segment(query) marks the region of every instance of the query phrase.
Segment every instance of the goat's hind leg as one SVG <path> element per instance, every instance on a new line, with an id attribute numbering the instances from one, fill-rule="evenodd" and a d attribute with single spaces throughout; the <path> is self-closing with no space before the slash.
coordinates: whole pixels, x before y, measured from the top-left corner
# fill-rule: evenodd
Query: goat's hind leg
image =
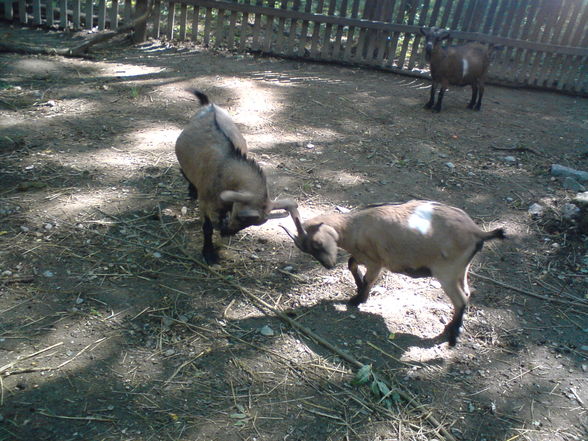
<path id="1" fill-rule="evenodd" d="M 472 89 L 472 92 L 471 99 L 467 107 L 469 109 L 474 109 L 474 105 L 475 105 L 478 94 L 478 91 L 479 89 L 477 84 L 473 84 L 471 85 Z"/>
<path id="2" fill-rule="evenodd" d="M 466 273 L 461 273 L 456 276 L 446 277 L 437 275 L 436 277 L 439 281 L 443 289 L 452 302 L 454 309 L 452 320 L 446 326 L 443 334 L 445 334 L 448 340 L 449 346 L 455 346 L 462 329 L 463 322 L 463 318 L 468 301 L 468 294 L 466 293 Z"/>
<path id="3" fill-rule="evenodd" d="M 188 189 L 189 197 L 193 200 L 197 200 L 198 196 L 197 188 L 195 186 L 187 177 L 182 169 L 180 169 L 182 175 L 188 182 Z"/>
<path id="4" fill-rule="evenodd" d="M 381 266 L 368 266 L 365 275 L 362 274 L 358 266 L 357 260 L 353 257 L 351 257 L 348 262 L 348 267 L 353 276 L 357 286 L 357 294 L 347 302 L 352 306 L 357 306 L 362 303 L 366 302 L 369 296 L 372 286 L 379 276 L 381 272 Z"/>

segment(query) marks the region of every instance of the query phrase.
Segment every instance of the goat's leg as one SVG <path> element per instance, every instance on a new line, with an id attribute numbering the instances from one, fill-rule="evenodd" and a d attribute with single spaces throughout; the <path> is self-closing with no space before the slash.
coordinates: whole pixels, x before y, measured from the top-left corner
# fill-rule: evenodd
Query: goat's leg
<path id="1" fill-rule="evenodd" d="M 482 99 L 484 92 L 484 84 L 482 81 L 477 88 L 479 89 L 477 102 L 474 108 L 474 110 L 475 110 L 479 111 L 481 108 Z"/>
<path id="2" fill-rule="evenodd" d="M 446 325 L 444 332 L 447 336 L 448 342 L 450 346 L 456 346 L 458 336 L 459 337 L 463 323 L 463 318 L 468 301 L 468 297 L 462 286 L 464 286 L 465 280 L 465 274 L 454 277 L 449 277 L 441 275 L 436 276 L 445 292 L 448 296 L 453 304 L 454 310 L 452 319 L 448 325 Z"/>
<path id="3" fill-rule="evenodd" d="M 357 294 L 348 301 L 351 306 L 356 306 L 367 301 L 372 287 L 375 282 L 381 273 L 382 267 L 378 265 L 368 265 L 365 274 L 360 280 L 361 273 L 357 267 L 357 263 L 355 259 L 351 258 L 348 265 L 354 277 L 357 287 Z"/>
<path id="4" fill-rule="evenodd" d="M 193 183 L 187 177 L 182 169 L 180 169 L 182 175 L 188 182 L 188 190 L 189 196 L 192 200 L 196 200 L 198 198 L 198 194 L 197 189 Z"/>
<path id="5" fill-rule="evenodd" d="M 216 250 L 212 241 L 213 232 L 214 230 L 213 225 L 209 217 L 205 216 L 202 229 L 203 230 L 204 242 L 202 252 L 204 259 L 208 265 L 213 265 L 219 262 L 219 256 Z"/>
<path id="6" fill-rule="evenodd" d="M 467 108 L 472 109 L 473 109 L 476 102 L 477 97 L 479 88 L 477 84 L 472 84 L 472 92 L 471 99 L 467 107 Z"/>
<path id="7" fill-rule="evenodd" d="M 437 82 L 436 81 L 432 81 L 430 92 L 430 98 L 428 102 L 424 105 L 424 108 L 429 109 L 433 107 L 435 100 L 435 95 L 437 84 Z"/>

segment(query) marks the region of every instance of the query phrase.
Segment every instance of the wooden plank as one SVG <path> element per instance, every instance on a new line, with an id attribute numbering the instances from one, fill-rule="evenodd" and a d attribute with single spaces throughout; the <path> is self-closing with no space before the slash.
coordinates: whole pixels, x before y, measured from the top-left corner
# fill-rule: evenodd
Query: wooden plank
<path id="1" fill-rule="evenodd" d="M 174 37 L 175 15 L 176 4 L 175 2 L 169 2 L 168 7 L 167 27 L 166 32 L 167 30 L 167 36 L 171 41 Z"/>
<path id="2" fill-rule="evenodd" d="M 88 29 L 92 29 L 93 27 L 93 0 L 86 0 L 85 6 L 84 11 L 85 9 L 85 28 Z M 53 2 L 51 1 L 53 0 L 47 0 L 48 4 Z"/>
<path id="3" fill-rule="evenodd" d="M 539 6 L 539 1 L 535 0 L 531 0 L 527 8 L 524 16 L 525 22 L 524 26 L 519 30 L 519 38 L 524 41 L 526 41 L 532 28 L 532 25 Z M 518 81 L 519 72 L 522 68 L 523 56 L 524 58 L 526 48 L 517 47 L 516 51 L 513 54 L 513 61 L 512 65 L 513 69 L 509 74 L 509 76 L 514 82 Z"/>
<path id="4" fill-rule="evenodd" d="M 118 23 L 119 7 L 118 0 L 111 0 L 110 21 L 110 27 L 113 31 L 114 30 L 118 29 Z"/>
<path id="5" fill-rule="evenodd" d="M 187 8 L 188 4 L 182 3 L 180 7 L 180 32 L 179 37 L 180 41 L 184 41 L 186 40 L 187 30 Z"/>
<path id="6" fill-rule="evenodd" d="M 354 37 L 355 29 L 355 25 L 349 25 L 347 34 L 345 50 L 343 56 L 343 60 L 346 61 L 350 60 L 352 53 Z M 360 0 L 353 0 L 351 11 L 351 19 L 353 20 L 357 18 L 359 10 L 359 6 Z"/>
<path id="7" fill-rule="evenodd" d="M 214 34 L 214 46 L 221 47 L 223 43 L 224 38 L 225 18 L 225 10 L 220 8 L 217 12 L 216 28 Z"/>
<path id="8" fill-rule="evenodd" d="M 397 52 L 398 44 L 400 36 L 400 32 L 394 32 L 390 39 L 390 52 L 389 59 L 387 65 L 390 67 L 394 65 L 394 61 L 397 60 Z M 395 23 L 403 23 L 405 14 L 404 1 L 399 1 L 398 8 L 395 20 Z"/>
<path id="9" fill-rule="evenodd" d="M 105 29 L 106 17 L 106 1 L 104 0 L 99 0 L 98 9 L 98 28 L 99 30 L 103 30 Z"/>
<path id="10" fill-rule="evenodd" d="M 553 31 L 548 42 L 556 44 L 560 42 L 564 27 L 566 22 L 574 17 L 570 15 L 570 14 L 574 6 L 572 3 L 578 3 L 571 0 L 561 0 L 559 11 L 553 27 Z M 556 83 L 557 73 L 559 68 L 558 61 L 559 55 L 553 54 L 547 54 L 545 60 L 541 75 L 537 79 L 538 84 L 544 84 L 551 83 L 551 87 Z"/>
<path id="11" fill-rule="evenodd" d="M 283 49 L 285 34 L 284 36 L 285 31 L 286 17 L 281 17 L 279 18 L 276 41 L 274 48 L 274 52 L 278 54 L 283 54 Z M 281 0 L 280 8 L 283 10 L 287 9 L 288 0 Z"/>
<path id="12" fill-rule="evenodd" d="M 69 22 L 68 21 L 68 16 L 67 12 L 68 4 L 67 0 L 60 0 L 59 5 L 60 3 L 60 27 L 64 29 L 68 27 Z"/>
<path id="13" fill-rule="evenodd" d="M 380 45 L 382 37 L 382 30 L 374 30 L 366 32 L 366 40 L 364 48 L 364 54 L 366 59 L 369 64 L 376 65 L 382 61 L 378 59 L 376 48 Z M 364 14 L 363 19 L 378 21 L 381 21 L 381 17 L 383 6 L 383 0 L 374 0 L 371 11 L 368 15 Z"/>
<path id="14" fill-rule="evenodd" d="M 495 25 L 496 21 L 500 19 L 500 18 L 496 16 L 496 11 L 497 11 L 500 0 L 491 0 L 487 9 L 485 16 L 484 22 L 481 33 L 490 33 L 491 28 Z"/>
<path id="15" fill-rule="evenodd" d="M 424 58 L 420 49 L 421 35 L 420 31 L 414 35 L 412 47 L 410 52 L 410 56 L 408 64 L 408 70 L 412 70 L 415 66 L 418 57 L 420 57 L 422 61 Z M 419 14 L 419 27 L 424 25 L 428 22 L 427 18 L 428 10 L 430 6 L 430 0 L 424 0 L 422 4 L 422 8 Z"/>
<path id="16" fill-rule="evenodd" d="M 19 7 L 19 20 L 21 24 L 25 24 L 28 23 L 28 15 L 26 11 L 27 6 L 26 4 L 26 0 L 20 0 L 18 1 Z"/>
<path id="17" fill-rule="evenodd" d="M 388 51 L 388 39 L 391 34 L 385 30 L 379 30 L 376 39 L 375 44 L 373 49 L 368 48 L 368 51 L 373 50 L 375 54 L 373 65 L 382 67 L 386 64 Z M 387 22 L 390 20 L 393 12 L 394 1 L 387 0 L 380 3 L 376 18 L 378 21 Z"/>
<path id="18" fill-rule="evenodd" d="M 200 10 L 199 6 L 195 6 L 193 7 L 192 28 L 192 40 L 195 42 L 199 41 L 198 34 L 199 20 Z"/>
<path id="19" fill-rule="evenodd" d="M 332 58 L 333 44 L 331 41 L 331 36 L 333 29 L 333 25 L 329 23 L 326 23 L 323 38 L 321 54 L 321 59 L 325 60 L 329 60 Z M 327 14 L 330 16 L 335 16 L 335 12 L 337 4 L 337 0 L 330 0 L 328 9 Z"/>
<path id="20" fill-rule="evenodd" d="M 548 5 L 551 0 L 541 0 L 538 10 L 533 20 L 533 26 L 529 35 L 529 41 L 538 41 L 543 29 L 547 15 L 547 11 Z M 534 64 L 533 62 L 537 57 L 541 57 L 541 53 L 535 50 L 527 50 L 525 53 L 520 65 L 520 69 L 518 72 L 517 79 L 525 84 L 530 84 L 531 69 Z"/>
<path id="21" fill-rule="evenodd" d="M 430 27 L 435 26 L 437 26 L 437 21 L 439 16 L 441 5 L 442 7 L 443 1 L 441 0 L 433 0 L 434 4 L 432 12 L 430 17 L 427 21 L 427 25 Z"/>
<path id="22" fill-rule="evenodd" d="M 266 18 L 266 30 L 264 38 L 263 47 L 263 52 L 268 53 L 270 52 L 272 46 L 272 42 L 274 34 L 273 24 L 274 20 L 274 16 L 269 14 Z M 275 0 L 268 0 L 268 7 L 274 8 Z"/>
<path id="23" fill-rule="evenodd" d="M 449 21 L 449 18 L 451 13 L 453 9 L 453 4 L 454 0 L 448 0 L 445 5 L 444 11 L 443 15 L 439 24 L 439 27 L 444 28 L 446 27 Z"/>
<path id="24" fill-rule="evenodd" d="M 333 48 L 331 58 L 334 59 L 339 59 L 342 48 L 342 39 L 344 27 L 340 25 L 338 25 L 336 30 L 334 47 Z M 348 1 L 346 0 L 342 0 L 340 5 L 339 16 L 342 17 L 346 17 Z"/>
<path id="25" fill-rule="evenodd" d="M 404 67 L 406 56 L 410 41 L 414 33 L 405 33 L 404 36 L 404 41 L 403 41 L 401 53 L 399 57 L 398 66 L 403 69 Z M 415 2 L 414 1 L 408 17 L 408 24 L 413 25 L 419 2 Z"/>
<path id="26" fill-rule="evenodd" d="M 290 55 L 295 55 L 298 51 L 295 44 L 296 40 L 296 31 L 298 23 L 296 19 L 293 16 L 290 20 L 289 34 L 286 42 L 286 46 L 284 49 L 284 53 Z M 291 12 L 298 13 L 301 5 L 301 0 L 294 0 Z"/>
<path id="27" fill-rule="evenodd" d="M 210 7 L 209 6 L 206 10 L 205 14 L 204 31 L 203 43 L 207 48 L 210 44 L 210 39 L 212 20 L 212 8 Z"/>
<path id="28" fill-rule="evenodd" d="M 124 7 L 123 18 L 124 16 L 124 23 L 127 24 L 131 22 L 132 20 L 132 12 L 133 14 L 132 5 L 132 0 L 125 0 Z"/>
<path id="29" fill-rule="evenodd" d="M 510 14 L 511 20 L 507 25 L 503 27 L 503 36 L 509 39 L 518 39 L 522 31 L 522 25 L 524 18 L 526 15 L 530 0 L 513 0 L 513 4 L 516 8 L 514 12 Z M 516 68 L 515 60 L 516 52 L 516 46 L 511 45 L 507 45 L 505 49 L 498 54 L 499 60 L 503 60 L 502 66 L 502 78 L 509 81 L 514 75 L 513 73 Z"/>
<path id="30" fill-rule="evenodd" d="M 39 0 L 33 0 L 33 24 L 38 25 L 42 24 L 41 17 L 41 1 Z"/>
<path id="31" fill-rule="evenodd" d="M 251 49 L 255 51 L 259 50 L 260 44 L 261 25 L 263 12 L 259 11 L 255 13 L 254 18 Z M 263 6 L 263 0 L 256 0 L 256 6 Z"/>
<path id="32" fill-rule="evenodd" d="M 512 11 L 512 7 L 515 5 L 511 5 L 511 0 L 502 0 L 498 9 L 496 15 L 494 22 L 491 26 L 491 28 L 489 32 L 495 35 L 503 35 L 503 27 L 506 23 L 506 19 L 515 15 Z M 506 11 L 510 11 L 508 15 Z"/>
<path id="33" fill-rule="evenodd" d="M 299 46 L 297 55 L 301 57 L 305 55 L 306 46 L 307 40 L 307 36 L 309 21 L 307 20 L 303 20 L 302 25 Z M 312 0 L 306 0 L 305 9 L 305 14 L 310 14 L 312 6 Z"/>
<path id="34" fill-rule="evenodd" d="M 464 10 L 464 4 L 465 0 L 458 0 L 455 10 L 451 18 L 451 23 L 448 27 L 452 30 L 456 30 L 459 28 L 459 24 L 462 18 L 462 17 Z"/>
<path id="35" fill-rule="evenodd" d="M 546 3 L 545 18 L 545 24 L 542 30 L 543 31 L 539 40 L 541 43 L 547 43 L 551 41 L 556 23 L 563 6 L 563 1 L 556 2 L 552 0 L 550 3 Z M 552 60 L 551 54 L 542 51 L 537 53 L 533 65 L 530 70 L 529 82 L 534 85 L 543 86 L 546 81 L 545 75 L 547 74 L 549 64 Z"/>
<path id="36" fill-rule="evenodd" d="M 377 50 L 381 50 L 383 58 L 381 60 L 379 64 L 382 67 L 389 65 L 393 62 L 393 58 L 391 55 L 391 42 L 393 33 L 388 30 L 385 30 L 382 35 L 382 46 Z M 404 0 L 395 1 L 397 0 L 390 0 L 385 2 L 384 6 L 385 6 L 382 12 L 382 21 L 389 23 L 393 23 L 394 15 L 397 5 L 401 3 Z"/>
<path id="37" fill-rule="evenodd" d="M 238 13 L 236 11 L 232 11 L 230 15 L 229 22 L 229 26 L 227 40 L 227 46 L 228 50 L 233 50 L 235 46 L 235 39 L 236 25 Z"/>
<path id="38" fill-rule="evenodd" d="M 81 0 L 73 0 L 72 8 L 72 12 L 73 26 L 74 30 L 78 30 L 81 29 Z"/>
<path id="39" fill-rule="evenodd" d="M 311 42 L 310 54 L 311 58 L 318 58 L 318 54 L 319 36 L 321 23 L 313 22 L 313 29 L 312 33 Z M 322 14 L 323 9 L 324 5 L 324 0 L 318 0 L 315 13 Z"/>
<path id="40" fill-rule="evenodd" d="M 577 22 L 577 18 L 580 17 L 581 2 L 570 0 L 571 4 L 569 8 L 569 16 L 564 19 L 564 22 L 561 37 L 553 43 L 563 45 L 571 45 L 572 33 L 574 26 Z M 560 87 L 561 82 L 560 80 L 565 69 L 566 61 L 567 57 L 559 53 L 554 61 L 554 70 L 553 77 L 556 84 L 556 88 Z"/>
<path id="41" fill-rule="evenodd" d="M 14 17 L 13 2 L 13 0 L 4 0 L 4 19 L 12 21 Z"/>
<path id="42" fill-rule="evenodd" d="M 153 37 L 157 39 L 159 39 L 161 35 L 161 0 L 155 0 L 154 2 L 153 21 Z"/>
<path id="43" fill-rule="evenodd" d="M 249 15 L 246 8 L 242 11 L 243 15 L 241 23 L 240 34 L 240 42 L 239 47 L 241 51 L 245 50 L 247 41 L 249 21 Z M 243 7 L 247 8 L 251 0 L 244 0 Z"/>

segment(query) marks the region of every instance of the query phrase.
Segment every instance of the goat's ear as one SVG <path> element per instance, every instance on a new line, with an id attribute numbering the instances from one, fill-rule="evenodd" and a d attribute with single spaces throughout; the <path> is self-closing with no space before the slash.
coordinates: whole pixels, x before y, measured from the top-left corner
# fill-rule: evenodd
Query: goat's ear
<path id="1" fill-rule="evenodd" d="M 247 192 L 242 192 L 227 190 L 220 193 L 220 199 L 225 202 L 233 202 L 247 203 L 252 201 L 254 197 L 253 193 Z"/>

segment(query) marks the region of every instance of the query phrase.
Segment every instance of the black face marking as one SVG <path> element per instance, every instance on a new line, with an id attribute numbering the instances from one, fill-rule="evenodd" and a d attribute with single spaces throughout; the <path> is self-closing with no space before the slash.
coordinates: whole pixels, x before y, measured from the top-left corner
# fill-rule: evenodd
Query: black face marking
<path id="1" fill-rule="evenodd" d="M 409 277 L 416 278 L 431 277 L 432 275 L 431 270 L 427 267 L 420 267 L 415 269 L 413 268 L 405 268 L 400 272 L 402 273 L 409 276 Z"/>

